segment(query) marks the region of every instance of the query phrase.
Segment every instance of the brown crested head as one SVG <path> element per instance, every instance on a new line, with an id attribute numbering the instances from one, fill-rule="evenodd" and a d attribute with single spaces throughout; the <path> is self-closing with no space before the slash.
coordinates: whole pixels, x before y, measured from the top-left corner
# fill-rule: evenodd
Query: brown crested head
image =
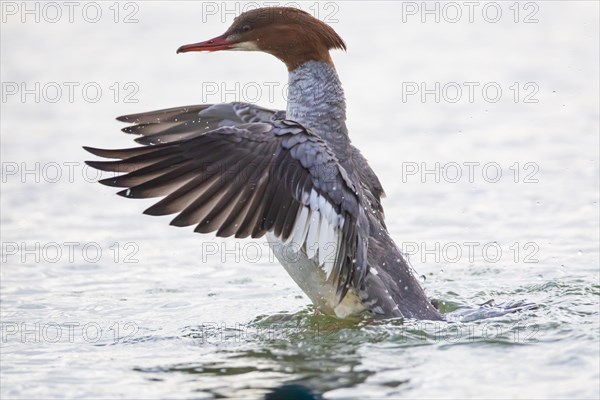
<path id="1" fill-rule="evenodd" d="M 290 72 L 305 62 L 313 60 L 333 64 L 329 53 L 329 49 L 341 49 L 346 50 L 346 45 L 339 35 L 328 25 L 313 17 L 308 13 L 295 8 L 283 7 L 269 7 L 256 9 L 240 14 L 229 28 L 223 35 L 207 41 L 180 47 L 177 52 L 200 51 L 236 50 L 249 51 L 262 51 L 273 55 L 285 63 Z"/>

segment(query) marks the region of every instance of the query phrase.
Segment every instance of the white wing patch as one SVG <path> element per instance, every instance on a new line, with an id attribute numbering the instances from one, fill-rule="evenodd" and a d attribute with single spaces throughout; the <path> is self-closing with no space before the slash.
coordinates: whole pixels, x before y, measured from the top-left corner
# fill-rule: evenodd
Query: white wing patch
<path id="1" fill-rule="evenodd" d="M 313 189 L 310 193 L 306 192 L 302 194 L 302 201 L 303 205 L 299 208 L 290 237 L 285 242 L 286 245 L 293 244 L 289 249 L 294 249 L 295 251 L 304 250 L 308 258 L 317 263 L 324 271 L 327 279 L 329 279 L 341 245 L 342 228 L 344 222 L 344 218 L 336 212 L 333 206 L 326 199 Z"/>

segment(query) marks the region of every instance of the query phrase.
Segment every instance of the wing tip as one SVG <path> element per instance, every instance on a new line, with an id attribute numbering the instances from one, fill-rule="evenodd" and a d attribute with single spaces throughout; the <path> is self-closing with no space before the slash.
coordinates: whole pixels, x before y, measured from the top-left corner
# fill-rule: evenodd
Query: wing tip
<path id="1" fill-rule="evenodd" d="M 163 198 L 162 200 L 143 211 L 144 216 L 145 215 L 156 216 L 163 216 L 173 214 L 177 212 L 178 211 L 173 211 L 168 208 L 164 203 L 165 198 L 164 200 Z M 174 220 L 170 221 L 170 225 L 179 226 L 173 224 Z"/>
<path id="2" fill-rule="evenodd" d="M 85 161 L 85 164 L 95 169 L 102 171 L 113 171 L 107 169 L 107 162 L 105 161 Z"/>
<path id="3" fill-rule="evenodd" d="M 88 146 L 82 146 L 83 149 L 89 153 L 90 153 L 97 156 L 102 156 L 100 155 L 106 152 L 106 150 L 92 147 Z M 86 160 L 86 164 L 88 163 Z"/>
<path id="4" fill-rule="evenodd" d="M 86 146 L 81 146 L 84 150 L 96 156 L 109 159 L 122 159 L 127 157 L 123 157 L 123 152 L 135 150 L 138 148 L 130 149 L 103 149 Z M 94 168 L 98 168 L 95 165 Z"/>
<path id="5" fill-rule="evenodd" d="M 129 115 L 124 115 L 116 117 L 116 120 L 121 122 L 128 123 L 136 123 L 137 119 L 136 114 L 131 114 Z"/>
<path id="6" fill-rule="evenodd" d="M 122 197 L 129 198 L 131 198 L 130 193 L 131 195 L 131 189 L 127 188 L 129 189 L 125 189 L 118 192 L 116 194 Z M 109 186 L 110 186 L 110 183 L 102 183 Z M 104 180 L 106 181 L 110 181 L 110 178 L 106 179 Z"/>

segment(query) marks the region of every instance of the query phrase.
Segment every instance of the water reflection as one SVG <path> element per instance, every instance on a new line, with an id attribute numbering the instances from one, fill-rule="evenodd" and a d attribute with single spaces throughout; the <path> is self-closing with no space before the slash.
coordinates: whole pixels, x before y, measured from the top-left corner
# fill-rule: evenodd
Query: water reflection
<path id="1" fill-rule="evenodd" d="M 320 394 L 335 389 L 353 387 L 363 382 L 376 371 L 361 367 L 362 357 L 359 350 L 365 342 L 373 342 L 375 338 L 359 334 L 361 325 L 351 321 L 344 321 L 322 315 L 314 316 L 311 307 L 297 313 L 262 316 L 245 325 L 231 326 L 208 324 L 185 327 L 181 335 L 190 341 L 191 348 L 199 350 L 210 349 L 209 353 L 199 352 L 199 360 L 193 364 L 187 363 L 151 368 L 139 368 L 138 371 L 154 374 L 163 372 L 191 374 L 197 377 L 197 390 L 216 396 L 252 397 L 263 396 L 268 399 L 289 398 L 319 398 Z M 292 394 L 298 397 L 283 397 Z"/>
<path id="2" fill-rule="evenodd" d="M 432 321 L 374 320 L 348 321 L 322 315 L 315 315 L 311 306 L 295 313 L 261 316 L 246 324 L 208 323 L 181 328 L 181 339 L 193 354 L 193 362 L 172 363 L 168 365 L 144 367 L 135 370 L 148 374 L 148 379 L 160 379 L 166 373 L 179 375 L 194 388 L 194 392 L 213 397 L 271 398 L 319 398 L 321 394 L 336 392 L 344 394 L 353 388 L 373 386 L 375 381 L 379 395 L 401 394 L 411 386 L 411 370 L 421 368 L 429 360 L 414 356 L 415 349 L 423 346 L 445 348 L 463 344 L 492 343 L 503 346 L 535 343 L 534 331 L 511 318 L 473 321 L 469 323 Z"/>
<path id="3" fill-rule="evenodd" d="M 265 400 L 318 400 L 323 398 L 320 394 L 316 393 L 307 387 L 299 384 L 287 384 L 280 387 L 275 388 L 270 392 L 265 395 Z"/>

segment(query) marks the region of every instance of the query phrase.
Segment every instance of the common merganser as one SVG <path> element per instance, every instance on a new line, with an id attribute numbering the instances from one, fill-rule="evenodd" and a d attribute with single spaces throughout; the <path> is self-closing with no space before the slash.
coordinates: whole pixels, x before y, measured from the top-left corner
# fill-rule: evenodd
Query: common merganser
<path id="1" fill-rule="evenodd" d="M 140 136 L 135 141 L 147 146 L 114 150 L 84 147 L 89 153 L 118 161 L 89 161 L 88 165 L 100 170 L 126 173 L 99 181 L 105 185 L 126 188 L 117 194 L 130 198 L 166 197 L 143 212 L 150 215 L 178 214 L 170 224 L 177 226 L 196 225 L 195 231 L 201 233 L 215 232 L 218 237 L 258 238 L 266 235 L 276 257 L 320 312 L 343 318 L 369 314 L 375 317 L 398 317 L 434 320 L 444 319 L 427 297 L 386 228 L 381 200 L 384 193 L 381 183 L 359 150 L 352 145 L 347 132 L 344 93 L 329 52 L 333 49 L 347 49 L 344 41 L 331 27 L 297 8 L 272 7 L 252 10 L 239 15 L 224 34 L 208 41 L 182 46 L 176 52 L 211 52 L 223 50 L 261 51 L 273 55 L 285 63 L 289 72 L 289 97 L 286 111 L 277 111 L 242 102 L 181 107 L 124 116 L 116 119 L 133 124 L 122 131 Z"/>

